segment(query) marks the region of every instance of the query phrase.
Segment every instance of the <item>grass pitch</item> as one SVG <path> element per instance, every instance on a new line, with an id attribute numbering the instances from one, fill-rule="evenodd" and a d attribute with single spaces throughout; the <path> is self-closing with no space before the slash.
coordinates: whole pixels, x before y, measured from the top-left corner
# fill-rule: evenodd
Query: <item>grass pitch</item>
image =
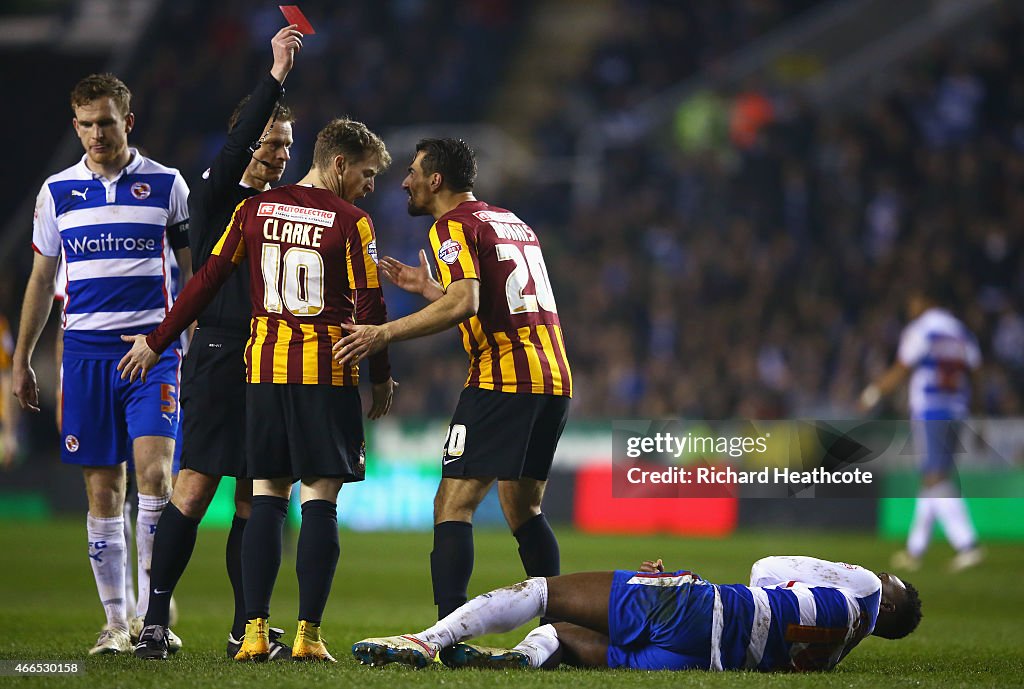
<path id="1" fill-rule="evenodd" d="M 1024 545 L 990 544 L 985 564 L 960 575 L 946 575 L 949 547 L 936 542 L 922 572 L 909 577 L 921 591 L 925 619 L 916 633 L 900 641 L 868 638 L 830 674 L 774 675 L 734 672 L 653 673 L 562 669 L 551 672 L 415 671 L 404 667 L 368 668 L 357 665 L 349 651 L 351 643 L 364 637 L 416 631 L 433 622 L 428 563 L 431 540 L 429 533 L 341 533 L 341 558 L 322 630 L 340 664 L 330 667 L 290 664 L 239 665 L 226 660 L 224 649 L 231 616 L 231 595 L 223 565 L 226 531 L 202 530 L 194 557 L 176 593 L 182 617 L 175 629 L 184 640 L 184 650 L 167 662 L 144 662 L 126 656 L 89 658 L 87 653 L 103 620 L 87 560 L 84 519 L 32 524 L 0 522 L 0 630 L 0 659 L 84 661 L 85 675 L 32 679 L 16 686 L 95 687 L 105 689 L 268 687 L 445 687 L 454 689 L 484 687 L 674 687 L 991 687 L 1024 686 Z M 719 541 L 662 537 L 600 537 L 559 530 L 564 572 L 636 567 L 644 558 L 663 557 L 668 568 L 692 568 L 710 581 L 725 583 L 746 582 L 751 562 L 770 554 L 806 554 L 883 569 L 896 545 L 862 535 L 771 532 L 739 534 Z M 513 539 L 505 532 L 477 531 L 476 566 L 470 588 L 471 596 L 523 578 Z M 286 552 L 272 605 L 272 623 L 285 628 L 289 642 L 294 633 L 297 596 L 293 558 Z M 488 637 L 483 643 L 512 646 L 524 632 Z M 15 686 L 14 679 L 0 678 L 0 686 Z"/>

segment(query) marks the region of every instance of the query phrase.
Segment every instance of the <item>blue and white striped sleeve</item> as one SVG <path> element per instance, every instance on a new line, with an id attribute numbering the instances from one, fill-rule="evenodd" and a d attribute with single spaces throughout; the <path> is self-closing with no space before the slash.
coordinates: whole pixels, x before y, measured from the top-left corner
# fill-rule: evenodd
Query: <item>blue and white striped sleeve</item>
<path id="1" fill-rule="evenodd" d="M 56 218 L 55 205 L 48 183 L 44 183 L 38 194 L 34 210 L 32 244 L 34 251 L 44 256 L 53 257 L 59 256 L 61 252 L 61 240 Z"/>

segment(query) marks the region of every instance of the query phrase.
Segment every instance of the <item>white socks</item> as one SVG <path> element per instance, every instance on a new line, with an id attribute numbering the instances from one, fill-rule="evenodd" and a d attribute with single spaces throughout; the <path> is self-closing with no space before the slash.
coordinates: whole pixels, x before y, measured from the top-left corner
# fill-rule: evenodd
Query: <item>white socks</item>
<path id="1" fill-rule="evenodd" d="M 919 558 L 927 549 L 931 536 L 934 521 L 938 520 L 948 540 L 957 552 L 974 546 L 976 542 L 976 534 L 964 501 L 950 481 L 943 482 L 921 490 L 915 506 L 915 511 L 907 546 L 908 554 Z"/>
<path id="2" fill-rule="evenodd" d="M 522 642 L 515 646 L 514 650 L 524 653 L 529 659 L 531 668 L 539 668 L 558 650 L 559 642 L 555 628 L 550 624 L 545 624 L 531 631 Z"/>
<path id="3" fill-rule="evenodd" d="M 126 544 L 124 538 L 124 517 L 98 518 L 87 515 L 87 525 L 89 548 L 88 553 L 100 599 L 103 605 L 107 620 L 109 626 L 127 629 L 127 624 L 125 600 L 125 572 Z"/>
<path id="4" fill-rule="evenodd" d="M 130 550 L 130 544 L 133 542 L 134 530 L 132 519 L 132 507 L 130 503 L 126 501 L 123 510 L 123 520 L 124 526 L 123 530 L 126 547 L 125 564 L 125 601 L 126 611 L 134 611 L 136 607 L 134 565 Z"/>
<path id="5" fill-rule="evenodd" d="M 153 546 L 157 525 L 164 508 L 170 500 L 170 494 L 159 496 L 146 495 L 139 493 L 138 498 L 138 514 L 136 528 L 136 543 L 138 559 L 138 590 L 136 615 L 145 617 L 148 609 L 150 590 L 150 574 Z"/>
<path id="6" fill-rule="evenodd" d="M 976 544 L 976 534 L 967 509 L 965 500 L 961 497 L 935 498 L 934 512 L 950 543 L 959 552 L 971 548 Z"/>
<path id="7" fill-rule="evenodd" d="M 423 632 L 415 634 L 416 638 L 448 647 L 462 641 L 491 633 L 499 633 L 512 630 L 545 613 L 547 602 L 547 583 L 544 577 L 536 577 L 511 586 L 498 589 L 474 598 Z"/>
<path id="8" fill-rule="evenodd" d="M 933 505 L 934 499 L 925 496 L 923 490 L 915 502 L 913 518 L 907 541 L 907 553 L 914 558 L 920 558 L 927 549 L 930 541 L 933 527 L 934 517 Z"/>

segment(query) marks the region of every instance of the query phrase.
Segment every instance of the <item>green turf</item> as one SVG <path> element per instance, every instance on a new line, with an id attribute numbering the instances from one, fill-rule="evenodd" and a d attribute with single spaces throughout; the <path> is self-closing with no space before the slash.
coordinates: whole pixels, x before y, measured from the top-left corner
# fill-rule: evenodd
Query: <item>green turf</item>
<path id="1" fill-rule="evenodd" d="M 86 652 L 103 622 L 86 557 L 84 523 L 62 522 L 41 523 L 0 522 L 0 659 L 59 659 L 85 661 L 86 676 L 26 680 L 0 679 L 0 686 L 121 687 L 129 688 L 312 687 L 517 687 L 681 687 L 685 686 L 800 687 L 1003 687 L 1024 684 L 1024 546 L 992 545 L 985 565 L 959 576 L 946 575 L 944 567 L 950 554 L 946 545 L 936 544 L 923 572 L 911 578 L 921 590 L 925 616 L 919 631 L 901 642 L 867 638 L 833 673 L 806 675 L 761 675 L 753 673 L 655 673 L 561 670 L 550 672 L 413 671 L 404 667 L 370 668 L 360 667 L 348 653 L 351 643 L 363 637 L 415 631 L 433 622 L 428 569 L 429 533 L 388 534 L 342 533 L 342 555 L 322 629 L 340 663 L 334 667 L 276 664 L 246 666 L 227 661 L 223 654 L 231 607 L 229 587 L 223 569 L 224 531 L 203 531 L 194 558 L 177 591 L 182 618 L 176 628 L 186 648 L 170 662 L 142 662 L 130 657 L 87 658 Z M 751 562 L 763 555 L 793 553 L 850 561 L 881 570 L 897 545 L 862 535 L 769 532 L 740 534 L 723 540 L 603 537 L 560 531 L 564 572 L 634 566 L 646 558 L 663 557 L 667 565 L 692 568 L 709 580 L 725 583 L 745 582 Z M 476 568 L 470 591 L 474 594 L 522 578 L 513 539 L 504 533 L 484 531 L 476 534 Z M 286 554 L 274 599 L 272 620 L 293 635 L 297 601 L 293 558 Z M 522 634 L 511 633 L 486 640 L 494 645 L 513 644 Z"/>

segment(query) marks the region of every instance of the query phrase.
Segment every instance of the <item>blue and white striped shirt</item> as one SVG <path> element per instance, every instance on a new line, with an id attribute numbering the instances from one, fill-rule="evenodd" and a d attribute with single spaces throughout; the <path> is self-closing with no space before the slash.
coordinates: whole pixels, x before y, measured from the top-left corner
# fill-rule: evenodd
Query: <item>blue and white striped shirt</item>
<path id="1" fill-rule="evenodd" d="M 982 361 L 977 340 L 963 323 L 946 310 L 939 308 L 931 308 L 907 325 L 902 333 L 898 353 L 898 361 L 913 371 L 909 385 L 909 405 L 912 419 L 935 420 L 955 420 L 965 418 L 969 411 L 970 391 L 969 372 L 979 367 Z"/>
<path id="2" fill-rule="evenodd" d="M 711 669 L 788 670 L 806 671 L 831 669 L 875 628 L 881 597 L 881 582 L 875 574 L 858 566 L 799 556 L 764 557 L 752 567 L 750 585 L 714 585 L 714 602 L 711 639 Z"/>
<path id="3" fill-rule="evenodd" d="M 66 288 L 63 316 L 66 355 L 84 358 L 120 358 L 127 349 L 119 335 L 149 331 L 162 320 L 172 305 L 170 256 L 172 248 L 183 248 L 182 238 L 187 236 L 187 185 L 177 170 L 153 162 L 133 149 L 130 163 L 111 181 L 89 170 L 83 157 L 81 162 L 45 180 L 36 202 L 32 247 L 41 255 L 57 257 L 64 251 Z"/>

